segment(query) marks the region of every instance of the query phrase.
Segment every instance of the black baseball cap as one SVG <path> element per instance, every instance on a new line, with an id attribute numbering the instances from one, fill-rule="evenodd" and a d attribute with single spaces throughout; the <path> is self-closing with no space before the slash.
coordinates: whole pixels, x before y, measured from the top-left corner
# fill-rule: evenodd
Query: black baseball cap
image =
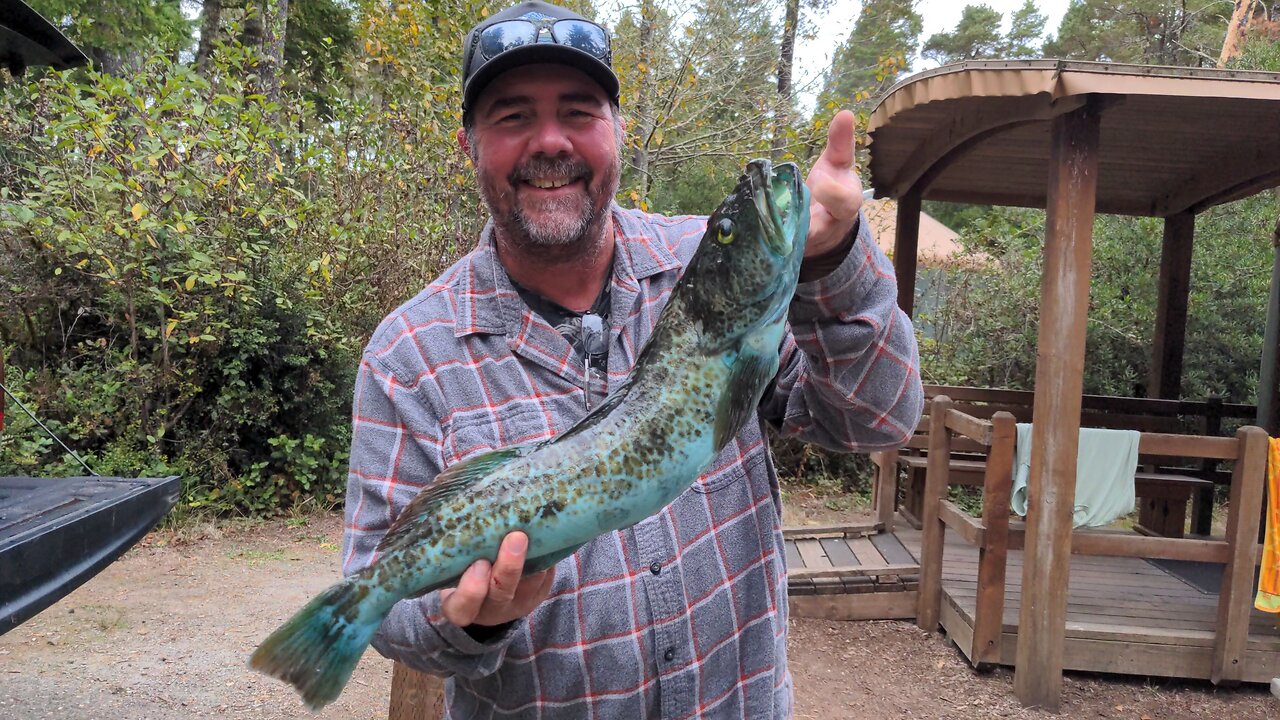
<path id="1" fill-rule="evenodd" d="M 597 24 L 570 10 L 539 0 L 527 0 L 487 18 L 468 31 L 463 48 L 463 113 L 472 109 L 483 89 L 502 72 L 524 65 L 540 63 L 556 63 L 573 67 L 585 73 L 600 85 L 616 106 L 619 102 L 619 82 L 611 67 L 611 51 L 608 32 Z M 564 41 L 557 37 L 557 31 L 545 32 L 536 28 L 532 40 L 510 44 L 487 57 L 481 46 L 485 31 L 498 23 L 513 20 L 527 20 L 535 25 L 550 24 L 558 20 L 576 20 L 598 29 L 599 33 L 584 31 L 592 29 L 580 25 L 567 33 Z"/>

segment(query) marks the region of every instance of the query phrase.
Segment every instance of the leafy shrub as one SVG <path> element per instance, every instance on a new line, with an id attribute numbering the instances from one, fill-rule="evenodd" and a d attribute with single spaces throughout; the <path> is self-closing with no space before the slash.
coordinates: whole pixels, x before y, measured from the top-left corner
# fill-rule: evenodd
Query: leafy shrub
<path id="1" fill-rule="evenodd" d="M 184 476 L 184 506 L 226 512 L 270 513 L 314 497 L 330 504 L 340 499 L 345 483 L 352 383 L 362 343 L 379 319 L 453 259 L 476 230 L 476 198 L 465 186 L 463 159 L 441 127 L 455 121 L 453 86 L 439 88 L 442 103 L 399 106 L 388 91 L 357 94 L 344 87 L 329 88 L 323 118 L 310 99 L 286 93 L 277 104 L 257 92 L 258 58 L 243 46 L 221 46 L 208 77 L 158 54 L 145 60 L 143 71 L 122 78 L 93 72 L 51 73 L 0 92 L 0 279 L 7 291 L 0 303 L 0 333 L 12 387 L 101 474 Z M 84 472 L 28 422 L 12 413 L 0 447 L 0 473 L 64 475 Z M 417 78 L 417 90 L 434 86 Z"/>

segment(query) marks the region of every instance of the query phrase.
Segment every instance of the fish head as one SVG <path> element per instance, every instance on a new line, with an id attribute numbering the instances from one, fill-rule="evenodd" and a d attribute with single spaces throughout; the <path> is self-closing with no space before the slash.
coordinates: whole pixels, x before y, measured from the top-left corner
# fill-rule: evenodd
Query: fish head
<path id="1" fill-rule="evenodd" d="M 709 217 L 706 232 L 686 274 L 694 310 L 706 336 L 714 342 L 733 340 L 778 317 L 789 304 L 797 280 L 809 224 L 809 195 L 798 168 L 794 163 L 773 164 L 760 158 L 749 163 L 735 188 Z"/>

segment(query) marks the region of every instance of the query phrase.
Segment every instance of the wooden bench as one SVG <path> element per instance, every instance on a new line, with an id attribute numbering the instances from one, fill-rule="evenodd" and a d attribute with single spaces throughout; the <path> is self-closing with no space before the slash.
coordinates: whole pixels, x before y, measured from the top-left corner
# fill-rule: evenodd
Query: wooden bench
<path id="1" fill-rule="evenodd" d="M 1256 543 L 1264 499 L 1268 438 L 1262 428 L 1243 426 L 1231 437 L 1144 433 L 1139 437 L 1139 455 L 1187 457 L 1231 463 L 1226 529 L 1221 536 L 1187 539 L 1156 538 L 1105 529 L 1074 530 L 1069 540 L 1072 555 L 1159 559 L 1224 564 L 1211 647 L 1205 647 L 1206 638 L 1174 627 L 1160 636 L 1159 654 L 1199 667 L 1214 684 L 1233 684 L 1245 677 L 1245 665 L 1251 658 L 1250 620 L 1253 610 L 1253 583 L 1258 551 Z M 951 474 L 949 461 L 936 462 L 926 485 L 922 516 L 921 569 L 918 593 L 917 625 L 930 632 L 938 627 L 942 613 L 945 534 L 950 534 L 979 549 L 974 608 L 962 627 L 948 628 L 968 659 L 976 667 L 1010 663 L 1002 645 L 1009 636 L 1004 622 L 1008 552 L 1024 548 L 1027 538 L 1025 525 L 1010 520 L 1008 508 L 1011 491 L 1016 419 L 1003 411 L 986 420 L 957 411 L 944 393 L 935 399 L 931 424 L 934 456 L 951 455 L 955 444 L 975 442 L 990 461 L 986 463 L 982 510 L 976 518 L 946 497 Z M 1127 653 L 1132 647 L 1112 643 L 1105 651 Z M 1087 641 L 1091 648 L 1100 648 L 1096 634 Z"/>
<path id="2" fill-rule="evenodd" d="M 1182 538 L 1190 510 L 1192 534 L 1206 535 L 1211 525 L 1215 484 L 1228 484 L 1229 474 L 1218 470 L 1216 461 L 1202 460 L 1187 463 L 1184 459 L 1143 455 L 1136 478 L 1140 533 Z M 1228 404 L 1215 400 L 1200 402 L 1100 396 L 1083 396 L 1081 426 L 1136 430 L 1149 433 L 1184 434 L 1193 427 L 1199 435 L 1219 435 L 1224 418 L 1253 418 L 1254 406 Z M 880 522 L 891 522 L 899 473 L 905 480 L 897 510 L 918 529 L 926 477 L 929 420 L 927 411 L 909 444 L 901 450 L 877 454 L 877 510 Z M 951 398 L 954 410 L 985 420 L 997 412 L 1010 412 L 1019 423 L 1032 421 L 1034 393 L 1028 391 L 928 385 L 924 387 L 928 399 L 943 394 Z M 963 438 L 956 438 L 951 453 L 950 484 L 980 487 L 985 469 L 984 448 Z"/>

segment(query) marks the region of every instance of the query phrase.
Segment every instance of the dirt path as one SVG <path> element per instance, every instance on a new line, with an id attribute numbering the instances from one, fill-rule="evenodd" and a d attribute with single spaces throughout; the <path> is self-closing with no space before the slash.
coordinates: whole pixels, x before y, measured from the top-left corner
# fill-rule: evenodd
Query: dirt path
<path id="1" fill-rule="evenodd" d="M 306 712 L 288 687 L 246 670 L 246 656 L 266 633 L 337 576 L 339 518 L 321 515 L 301 524 L 281 522 L 153 534 L 138 548 L 60 603 L 0 638 L 0 718 L 113 719 L 258 718 L 385 718 L 391 664 L 370 651 L 340 699 L 318 716 Z M 1053 718 L 1045 713 L 1021 709 L 1012 696 L 1012 675 L 1007 670 L 978 676 L 945 639 L 896 622 L 843 623 L 797 620 L 791 632 L 791 660 L 797 691 L 797 718 L 905 719 Z M 1112 679 L 1072 675 L 1066 680 L 1063 717 L 1177 720 L 1196 718 L 1262 719 L 1280 717 L 1280 702 L 1259 685 L 1222 692 L 1206 684 Z"/>

